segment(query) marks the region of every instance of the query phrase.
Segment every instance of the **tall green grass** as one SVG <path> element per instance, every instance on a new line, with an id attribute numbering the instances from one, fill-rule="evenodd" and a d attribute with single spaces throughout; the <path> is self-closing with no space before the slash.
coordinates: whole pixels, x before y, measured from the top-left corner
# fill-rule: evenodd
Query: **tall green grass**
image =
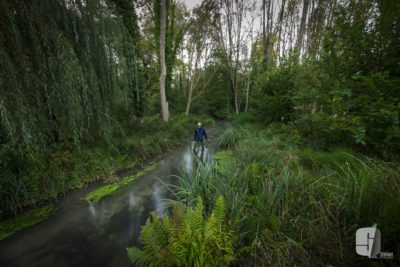
<path id="1" fill-rule="evenodd" d="M 252 126 L 226 130 L 221 136 L 220 143 L 231 150 L 216 156 L 217 160 L 209 165 L 201 165 L 192 173 L 182 173 L 178 178 L 178 185 L 168 185 L 178 199 L 185 199 L 189 205 L 193 205 L 198 195 L 204 200 L 204 207 L 211 207 L 217 196 L 223 195 L 226 205 L 229 224 L 239 238 L 239 244 L 236 249 L 238 264 L 251 265 L 349 265 L 370 265 L 374 263 L 357 255 L 355 251 L 355 233 L 358 228 L 367 227 L 377 223 L 382 233 L 382 250 L 398 253 L 399 249 L 396 244 L 400 244 L 400 169 L 398 165 L 371 158 L 343 149 L 333 149 L 329 152 L 316 150 L 303 146 L 296 129 L 287 126 L 273 125 L 265 129 Z M 385 264 L 399 264 L 398 259 Z"/>

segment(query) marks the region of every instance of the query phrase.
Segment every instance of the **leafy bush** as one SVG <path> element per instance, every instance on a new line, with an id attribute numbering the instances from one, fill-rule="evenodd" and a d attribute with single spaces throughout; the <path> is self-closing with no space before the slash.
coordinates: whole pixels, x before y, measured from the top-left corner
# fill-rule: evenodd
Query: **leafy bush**
<path id="1" fill-rule="evenodd" d="M 297 67 L 288 67 L 283 65 L 281 68 L 274 72 L 265 73 L 259 76 L 255 90 L 255 98 L 253 106 L 252 114 L 257 121 L 266 124 L 273 122 L 286 122 L 291 120 L 294 115 L 294 104 L 292 100 L 292 97 L 294 93 L 296 78 Z"/>

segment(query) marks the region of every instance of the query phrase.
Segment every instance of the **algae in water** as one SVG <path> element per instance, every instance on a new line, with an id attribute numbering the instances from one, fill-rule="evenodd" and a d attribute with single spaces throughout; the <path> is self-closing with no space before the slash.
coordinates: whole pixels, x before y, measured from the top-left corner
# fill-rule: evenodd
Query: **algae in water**
<path id="1" fill-rule="evenodd" d="M 45 206 L 31 210 L 27 212 L 16 216 L 17 217 L 10 218 L 0 223 L 0 241 L 14 234 L 15 233 L 40 222 L 50 216 L 56 213 L 57 209 L 50 205 Z"/>
<path id="2" fill-rule="evenodd" d="M 112 184 L 107 185 L 103 186 L 96 190 L 86 195 L 84 199 L 92 204 L 96 204 L 97 203 L 104 197 L 113 194 L 117 191 L 121 189 L 125 186 L 129 184 L 148 173 L 152 171 L 160 165 L 160 163 L 156 163 L 140 171 L 134 175 L 129 176 L 125 177 L 121 180 Z"/>

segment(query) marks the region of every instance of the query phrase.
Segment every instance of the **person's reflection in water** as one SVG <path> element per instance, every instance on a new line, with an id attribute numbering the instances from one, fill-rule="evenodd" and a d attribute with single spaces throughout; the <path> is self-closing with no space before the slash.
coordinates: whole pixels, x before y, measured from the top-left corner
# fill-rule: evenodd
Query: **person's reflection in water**
<path id="1" fill-rule="evenodd" d="M 204 152 L 204 146 L 201 146 L 196 143 L 195 143 L 193 147 L 194 157 L 195 158 L 197 158 L 202 159 Z"/>
<path id="2" fill-rule="evenodd" d="M 193 170 L 197 170 L 200 164 L 206 164 L 208 161 L 208 149 L 203 147 L 202 147 L 198 149 L 195 148 L 194 150 L 193 165 Z"/>

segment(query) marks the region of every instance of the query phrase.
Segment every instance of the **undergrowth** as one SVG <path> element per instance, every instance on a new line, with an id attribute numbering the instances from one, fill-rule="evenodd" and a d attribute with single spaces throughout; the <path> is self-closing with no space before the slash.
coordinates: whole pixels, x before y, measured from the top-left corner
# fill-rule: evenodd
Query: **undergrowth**
<path id="1" fill-rule="evenodd" d="M 328 151 L 319 151 L 302 143 L 297 130 L 290 126 L 275 124 L 267 128 L 251 125 L 228 129 L 221 136 L 220 143 L 229 149 L 216 154 L 216 161 L 208 165 L 201 165 L 191 173 L 182 172 L 178 179 L 178 185 L 167 185 L 179 202 L 183 200 L 190 206 L 194 206 L 198 197 L 202 199 L 204 207 L 204 215 L 209 214 L 218 196 L 223 196 L 225 202 L 227 223 L 238 240 L 235 249 L 235 264 L 261 266 L 268 265 L 279 266 L 283 265 L 316 266 L 336 265 L 361 266 L 379 264 L 394 265 L 399 264 L 399 260 L 373 262 L 355 254 L 355 233 L 358 228 L 371 226 L 376 222 L 382 234 L 382 251 L 394 252 L 395 258 L 400 252 L 396 244 L 400 244 L 400 169 L 398 164 L 367 157 L 345 148 L 332 148 Z M 189 220 L 186 227 L 194 227 Z M 173 221 L 175 215 L 171 213 L 170 217 Z M 195 263 L 189 259 L 189 265 Z"/>

